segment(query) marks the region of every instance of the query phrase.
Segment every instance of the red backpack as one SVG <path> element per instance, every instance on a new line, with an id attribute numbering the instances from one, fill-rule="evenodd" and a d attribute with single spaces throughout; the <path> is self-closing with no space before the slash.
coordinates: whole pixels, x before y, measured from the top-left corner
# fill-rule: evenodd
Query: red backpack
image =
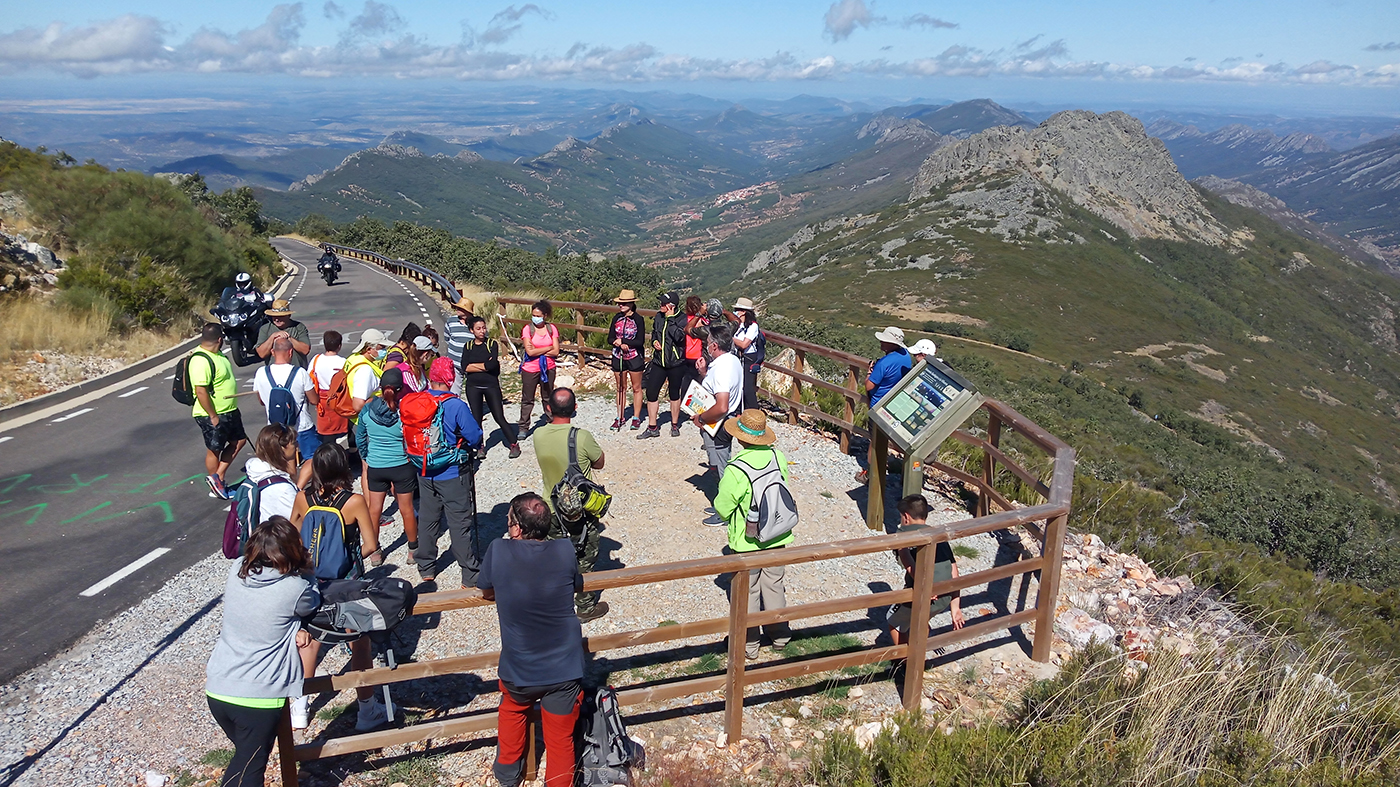
<path id="1" fill-rule="evenodd" d="M 405 453 L 423 476 L 435 476 L 454 465 L 462 465 L 470 456 L 470 450 L 460 437 L 453 446 L 446 442 L 442 404 L 445 400 L 459 398 L 450 393 L 433 394 L 427 391 L 407 393 L 400 401 L 399 412 L 405 443 Z"/>

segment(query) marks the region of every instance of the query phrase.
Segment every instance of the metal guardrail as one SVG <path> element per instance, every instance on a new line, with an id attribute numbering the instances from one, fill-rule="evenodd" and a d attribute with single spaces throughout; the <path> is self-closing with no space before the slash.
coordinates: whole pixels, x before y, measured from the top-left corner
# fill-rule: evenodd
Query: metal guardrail
<path id="1" fill-rule="evenodd" d="M 389 258 L 374 252 L 331 243 L 321 243 L 320 248 L 330 250 L 339 255 L 377 264 L 398 275 L 414 279 L 429 286 L 433 291 L 441 294 L 454 303 L 461 299 L 461 295 L 452 282 L 438 272 L 405 260 Z"/>

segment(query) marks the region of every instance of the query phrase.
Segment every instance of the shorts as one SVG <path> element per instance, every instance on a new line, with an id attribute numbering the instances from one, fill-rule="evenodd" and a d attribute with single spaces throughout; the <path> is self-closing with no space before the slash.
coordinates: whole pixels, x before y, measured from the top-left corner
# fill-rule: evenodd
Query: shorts
<path id="1" fill-rule="evenodd" d="M 887 627 L 896 630 L 903 634 L 909 634 L 912 608 L 912 603 L 902 603 L 891 606 L 887 617 Z M 936 615 L 948 610 L 951 606 L 952 596 L 942 596 L 934 599 L 930 606 L 930 620 Z"/>
<path id="2" fill-rule="evenodd" d="M 668 385 L 669 402 L 679 401 L 682 397 L 691 372 L 690 368 L 683 364 L 667 368 L 662 367 L 653 363 L 647 367 L 643 381 L 646 401 L 651 402 L 658 401 L 660 390 L 663 383 Z"/>
<path id="3" fill-rule="evenodd" d="M 379 493 L 386 493 L 392 491 L 395 495 L 415 493 L 417 489 L 418 474 L 412 464 L 406 463 L 399 466 L 387 468 L 368 468 L 367 477 L 369 491 Z"/>
<path id="4" fill-rule="evenodd" d="M 612 371 L 616 373 L 624 372 L 642 372 L 645 366 L 645 359 L 640 351 L 635 357 L 629 360 L 624 360 L 614 355 L 611 359 L 611 363 Z"/>
<path id="5" fill-rule="evenodd" d="M 241 419 L 241 414 L 238 408 L 224 413 L 217 414 L 221 422 L 215 427 L 208 416 L 195 416 L 195 420 L 201 430 L 206 448 L 215 453 L 221 453 L 230 447 L 247 438 Z"/>
<path id="6" fill-rule="evenodd" d="M 313 427 L 298 433 L 297 441 L 302 461 L 310 460 L 316 449 L 323 443 L 322 436 L 317 433 L 315 427 Z"/>

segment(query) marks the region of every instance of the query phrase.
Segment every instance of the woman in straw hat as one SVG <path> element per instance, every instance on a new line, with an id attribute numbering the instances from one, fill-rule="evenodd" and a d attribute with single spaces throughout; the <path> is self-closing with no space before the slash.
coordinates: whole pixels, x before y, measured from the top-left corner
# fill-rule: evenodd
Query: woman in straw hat
<path id="1" fill-rule="evenodd" d="M 643 400 L 642 375 L 645 364 L 644 349 L 646 337 L 645 319 L 636 311 L 636 296 L 632 290 L 624 288 L 615 300 L 619 312 L 612 320 L 609 328 L 608 341 L 612 349 L 612 369 L 615 374 L 617 417 L 610 428 L 614 431 L 620 430 L 626 421 L 625 407 L 627 387 L 630 381 L 633 403 L 633 416 L 630 429 L 636 430 L 642 425 Z"/>

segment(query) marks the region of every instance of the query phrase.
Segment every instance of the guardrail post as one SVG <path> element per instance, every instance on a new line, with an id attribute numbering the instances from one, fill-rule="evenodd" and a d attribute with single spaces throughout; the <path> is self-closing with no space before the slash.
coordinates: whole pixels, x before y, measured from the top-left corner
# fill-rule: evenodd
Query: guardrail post
<path id="1" fill-rule="evenodd" d="M 861 394 L 861 380 L 859 367 L 851 366 L 848 371 L 847 386 L 851 393 L 846 396 L 844 411 L 844 419 L 849 423 L 854 423 L 855 413 L 855 404 Z M 841 429 L 840 447 L 842 454 L 848 454 L 850 449 L 850 431 L 846 429 Z"/>
<path id="2" fill-rule="evenodd" d="M 802 402 L 802 389 L 800 380 L 794 377 L 790 388 L 789 397 L 798 402 Z M 799 349 L 795 349 L 794 371 L 805 374 L 805 352 Z M 799 423 L 798 410 L 791 406 L 788 410 L 788 423 L 795 426 Z"/>
<path id="3" fill-rule="evenodd" d="M 1064 541 L 1066 533 L 1068 515 L 1064 514 L 1051 519 L 1047 524 L 1042 551 L 1043 563 L 1037 595 L 1036 606 L 1037 612 L 1035 633 L 1032 645 L 1032 659 L 1045 663 L 1050 659 L 1054 633 L 1054 625 L 1060 581 Z"/>
<path id="4" fill-rule="evenodd" d="M 582 329 L 584 322 L 583 310 L 576 308 L 574 310 L 574 321 L 576 329 L 576 340 L 578 359 L 581 368 L 586 366 L 586 354 L 584 348 L 584 333 Z"/>
<path id="5" fill-rule="evenodd" d="M 912 712 L 920 709 L 927 646 L 936 549 L 935 544 L 929 543 L 913 550 L 914 568 L 914 587 L 907 644 L 903 699 L 905 709 Z"/>
<path id="6" fill-rule="evenodd" d="M 999 447 L 999 443 L 1001 431 L 1001 420 L 995 412 L 988 410 L 988 444 L 994 447 Z M 995 470 L 995 460 L 991 453 L 984 450 L 982 465 L 982 479 L 987 488 L 991 488 L 993 483 Z M 991 502 L 990 497 L 984 490 L 978 490 L 977 511 L 976 516 L 988 516 L 991 512 Z"/>
<path id="7" fill-rule="evenodd" d="M 734 743 L 742 738 L 744 690 L 744 676 L 746 653 L 748 602 L 750 591 L 750 571 L 741 570 L 733 573 L 730 585 L 730 620 L 728 642 L 728 655 L 725 697 L 725 731 L 729 743 Z"/>
<path id="8" fill-rule="evenodd" d="M 298 779 L 296 753 L 290 714 L 290 699 L 283 708 L 279 721 L 277 735 L 277 741 L 280 763 L 281 779 L 284 787 L 297 787 Z"/>

